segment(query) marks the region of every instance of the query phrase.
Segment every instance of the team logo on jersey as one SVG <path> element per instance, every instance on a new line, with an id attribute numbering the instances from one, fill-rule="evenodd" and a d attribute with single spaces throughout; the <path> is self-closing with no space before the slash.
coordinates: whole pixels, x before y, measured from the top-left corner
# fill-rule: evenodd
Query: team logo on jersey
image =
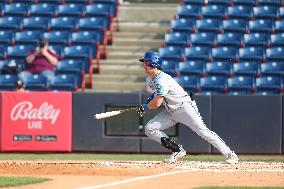
<path id="1" fill-rule="evenodd" d="M 164 89 L 160 84 L 156 84 L 155 89 L 156 93 L 159 94 L 163 94 L 164 90 Z"/>

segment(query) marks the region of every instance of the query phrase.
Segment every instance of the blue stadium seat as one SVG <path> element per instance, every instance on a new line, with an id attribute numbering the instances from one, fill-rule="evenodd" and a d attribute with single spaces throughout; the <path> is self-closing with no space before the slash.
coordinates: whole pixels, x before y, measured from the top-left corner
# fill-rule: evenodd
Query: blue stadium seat
<path id="1" fill-rule="evenodd" d="M 204 0 L 183 0 L 183 3 L 186 5 L 198 5 L 203 6 L 204 4 Z"/>
<path id="2" fill-rule="evenodd" d="M 203 6 L 201 9 L 201 13 L 204 18 L 214 18 L 212 19 L 216 18 L 223 19 L 226 14 L 226 10 L 224 5 L 218 5 L 214 4 L 214 5 Z"/>
<path id="3" fill-rule="evenodd" d="M 12 45 L 12 44 L 14 41 L 14 36 L 15 38 L 14 32 L 8 31 L 0 31 L 0 45 L 6 45 L 4 46 Z"/>
<path id="4" fill-rule="evenodd" d="M 235 77 L 227 79 L 228 87 L 228 93 L 231 94 L 250 94 L 255 92 L 255 78 L 251 76 L 235 76 Z"/>
<path id="5" fill-rule="evenodd" d="M 47 85 L 48 87 L 47 78 L 40 74 L 33 74 L 28 76 L 27 76 L 23 78 L 21 78 L 25 84 L 25 89 L 29 91 L 46 91 L 48 90 Z"/>
<path id="6" fill-rule="evenodd" d="M 43 37 L 47 39 L 48 39 L 49 43 L 53 45 L 56 44 L 64 45 L 67 46 L 69 42 L 69 40 L 71 36 L 71 34 L 67 31 L 62 31 L 58 30 L 60 31 L 55 31 L 47 32 L 43 33 Z"/>
<path id="7" fill-rule="evenodd" d="M 220 28 L 222 21 L 223 20 L 219 19 L 213 18 L 215 19 L 209 18 L 204 18 L 206 19 L 198 20 L 196 22 L 196 27 L 198 30 L 199 31 L 216 32 L 220 32 Z"/>
<path id="8" fill-rule="evenodd" d="M 172 76 L 172 77 L 176 77 L 178 74 L 178 61 L 172 60 L 163 60 L 162 63 L 162 67 L 164 72 Z"/>
<path id="9" fill-rule="evenodd" d="M 236 18 L 237 19 L 245 19 L 247 20 L 251 18 L 252 16 L 252 8 L 251 6 L 239 5 L 234 5 L 236 6 L 228 7 L 227 10 L 227 14 L 228 18 L 232 19 Z"/>
<path id="10" fill-rule="evenodd" d="M 85 5 L 84 6 L 79 4 L 69 3 L 71 4 L 67 3 L 69 4 L 63 4 L 58 6 L 56 10 L 56 15 L 59 16 L 71 16 L 78 17 L 83 16 L 83 12 L 84 10 L 83 8 Z"/>
<path id="11" fill-rule="evenodd" d="M 256 19 L 254 20 L 250 20 L 249 23 L 249 28 L 250 32 L 265 32 L 270 34 L 271 32 L 272 34 L 274 21 L 269 19 Z"/>
<path id="12" fill-rule="evenodd" d="M 35 3 L 35 0 L 11 0 L 13 4 L 14 3 L 24 3 L 29 5 Z"/>
<path id="13" fill-rule="evenodd" d="M 8 46 L 7 49 L 7 55 L 9 59 L 23 59 L 27 56 L 30 51 L 35 49 L 36 46 L 32 45 L 17 45 L 15 46 Z"/>
<path id="14" fill-rule="evenodd" d="M 178 6 L 177 11 L 177 15 L 179 19 L 183 18 L 187 19 L 188 18 L 196 18 L 196 19 L 201 17 L 200 11 L 201 9 L 201 7 L 197 5 L 184 5 L 182 6 Z"/>
<path id="15" fill-rule="evenodd" d="M 217 37 L 217 46 L 226 46 L 241 47 L 243 44 L 243 34 L 238 32 L 224 32 L 226 33 L 218 34 Z"/>
<path id="16" fill-rule="evenodd" d="M 166 46 L 168 47 L 159 48 L 159 54 L 162 58 L 164 60 L 169 60 L 182 61 L 184 52 L 183 53 L 183 48 L 176 47 L 172 46 Z"/>
<path id="17" fill-rule="evenodd" d="M 284 30 L 284 20 L 279 20 L 281 21 L 275 21 L 275 32 L 282 32 L 283 34 Z"/>
<path id="18" fill-rule="evenodd" d="M 227 87 L 227 78 L 222 76 L 206 76 L 208 77 L 201 78 L 200 81 L 200 86 L 201 92 L 221 93 L 226 93 Z"/>
<path id="19" fill-rule="evenodd" d="M 255 46 L 268 47 L 269 44 L 270 34 L 264 33 L 251 33 L 249 34 L 244 34 L 244 45 L 247 46 Z"/>
<path id="20" fill-rule="evenodd" d="M 251 7 L 256 5 L 257 4 L 257 0 L 232 0 L 233 5 L 244 5 L 251 6 Z"/>
<path id="21" fill-rule="evenodd" d="M 189 45 L 189 38 L 187 34 L 178 32 L 173 32 L 165 34 L 165 45 L 168 46 L 185 47 Z"/>
<path id="22" fill-rule="evenodd" d="M 284 7 L 280 7 L 279 10 L 279 12 L 278 17 L 282 20 L 284 17 Z"/>
<path id="23" fill-rule="evenodd" d="M 77 86 L 82 88 L 83 91 L 85 87 L 85 71 L 84 67 L 85 63 L 84 61 L 69 59 L 70 60 L 65 60 L 59 61 L 57 65 L 56 66 L 56 73 L 59 74 L 70 74 L 76 76 Z"/>
<path id="24" fill-rule="evenodd" d="M 190 34 L 188 33 L 192 33 L 194 32 L 196 28 L 195 27 L 195 20 L 193 19 L 188 19 L 183 18 L 179 19 L 171 20 L 170 27 L 173 32 L 184 32 Z"/>
<path id="25" fill-rule="evenodd" d="M 110 30 L 112 27 L 113 17 L 111 11 L 111 7 L 105 4 L 100 3 L 98 4 L 91 4 L 86 6 L 85 11 L 85 15 L 88 17 L 101 17 L 106 19 L 106 25 L 108 30 Z"/>
<path id="26" fill-rule="evenodd" d="M 243 47 L 245 48 L 240 48 L 239 51 L 239 57 L 241 61 L 247 61 L 245 60 L 250 61 L 263 61 L 264 57 L 264 48 L 260 47 Z"/>
<path id="27" fill-rule="evenodd" d="M 186 60 L 199 60 L 210 61 L 211 55 L 211 49 L 210 47 L 202 46 L 193 46 L 189 48 L 185 48 L 185 56 Z"/>
<path id="28" fill-rule="evenodd" d="M 0 60 L 0 75 L 5 73 L 5 70 L 3 70 L 3 67 L 9 66 L 8 65 L 10 61 L 11 60 Z"/>
<path id="29" fill-rule="evenodd" d="M 209 75 L 213 75 L 218 76 L 216 75 L 225 76 L 227 77 L 230 76 L 232 68 L 232 64 L 230 62 L 222 61 L 213 61 L 215 62 L 207 63 L 205 69 L 205 70 L 208 76 Z"/>
<path id="30" fill-rule="evenodd" d="M 267 62 L 262 64 L 261 65 L 261 72 L 262 76 L 266 75 L 270 75 L 281 76 L 283 79 L 284 73 L 284 63 L 282 62 Z"/>
<path id="31" fill-rule="evenodd" d="M 284 59 L 284 47 L 274 47 L 270 48 L 267 48 L 266 51 L 266 60 L 269 61 L 283 61 Z"/>
<path id="32" fill-rule="evenodd" d="M 62 74 L 58 74 L 57 76 L 56 74 L 54 81 L 50 82 L 49 85 L 49 90 L 52 91 L 77 91 L 78 88 L 76 78 L 74 75 Z"/>
<path id="33" fill-rule="evenodd" d="M 55 15 L 55 11 L 57 6 L 55 4 L 47 3 L 42 3 L 42 2 L 41 0 L 39 4 L 32 4 L 30 10 L 31 17 L 32 16 L 44 16 L 50 18 Z"/>
<path id="34" fill-rule="evenodd" d="M 12 3 L 10 4 L 5 4 L 4 7 L 4 15 L 7 16 L 17 16 L 22 17 L 27 16 L 29 7 L 29 5 L 24 3 Z"/>
<path id="35" fill-rule="evenodd" d="M 275 47 L 280 46 L 284 46 L 284 33 L 276 33 L 278 34 L 273 34 L 270 36 L 271 40 L 270 42 L 271 46 Z"/>
<path id="36" fill-rule="evenodd" d="M 212 58 L 215 62 L 216 61 L 220 60 L 222 61 L 226 60 L 224 61 L 235 62 L 237 60 L 238 54 L 238 49 L 239 49 L 238 47 L 228 46 L 229 47 L 225 46 L 221 46 L 219 47 L 213 48 L 212 51 Z"/>
<path id="37" fill-rule="evenodd" d="M 45 3 L 57 5 L 61 4 L 62 0 L 40 0 L 40 3 Z"/>
<path id="38" fill-rule="evenodd" d="M 0 74 L 0 91 L 14 91 L 15 89 L 15 84 L 17 80 L 18 79 L 16 75 L 6 74 Z"/>
<path id="39" fill-rule="evenodd" d="M 251 76 L 256 77 L 259 73 L 260 69 L 259 65 L 261 64 L 258 62 L 250 61 L 243 61 L 239 63 L 234 63 L 232 69 L 233 74 L 237 76 Z"/>
<path id="40" fill-rule="evenodd" d="M 50 20 L 48 17 L 44 17 L 35 16 L 33 17 L 24 18 L 23 21 L 23 29 L 26 30 L 39 30 L 43 32 L 47 30 L 48 29 L 48 25 Z"/>
<path id="41" fill-rule="evenodd" d="M 264 77 L 256 78 L 256 93 L 261 94 L 279 94 L 281 92 L 282 86 L 281 77 L 273 76 L 262 76 Z"/>
<path id="42" fill-rule="evenodd" d="M 229 6 L 231 4 L 231 0 L 208 0 L 207 3 L 208 1 L 208 5 L 214 5 L 212 4 L 217 5 L 222 5 Z"/>
<path id="43" fill-rule="evenodd" d="M 267 5 L 278 6 L 278 8 L 281 4 L 281 0 L 258 0 L 258 5 L 262 6 L 263 5 Z"/>
<path id="44" fill-rule="evenodd" d="M 92 3 L 92 0 L 63 0 L 63 3 L 68 4 L 72 4 L 70 3 L 85 5 Z"/>
<path id="45" fill-rule="evenodd" d="M 184 90 L 188 92 L 188 91 L 197 92 L 199 91 L 200 79 L 200 77 L 196 76 L 187 76 L 183 75 L 185 76 L 181 76 L 174 78 L 184 89 Z"/>
<path id="46" fill-rule="evenodd" d="M 192 45 L 204 45 L 212 47 L 215 45 L 216 45 L 216 34 L 212 32 L 199 32 L 197 33 L 191 34 L 190 37 L 190 41 Z"/>
<path id="47" fill-rule="evenodd" d="M 22 25 L 22 19 L 20 17 L 6 16 L 4 17 L 0 17 L 0 30 L 7 30 L 16 31 L 21 29 Z"/>
<path id="48" fill-rule="evenodd" d="M 181 62 L 178 64 L 178 68 L 180 75 L 185 75 L 192 76 L 190 75 L 202 76 L 204 75 L 205 69 L 206 61 L 202 60 L 191 60 L 189 61 Z"/>
<path id="49" fill-rule="evenodd" d="M 40 31 L 34 31 L 30 30 L 32 31 L 28 31 L 16 32 L 15 35 L 15 41 L 16 45 L 28 45 L 30 44 L 36 46 L 38 45 L 38 41 L 41 37 L 42 36 L 42 32 Z"/>
<path id="50" fill-rule="evenodd" d="M 118 15 L 119 13 L 119 4 L 120 6 L 119 0 L 89 0 L 92 2 L 90 3 L 97 4 L 104 4 L 102 5 L 110 7 L 111 12 L 111 16 L 116 17 L 120 16 Z"/>
<path id="51" fill-rule="evenodd" d="M 64 17 L 66 16 L 62 17 L 51 18 L 49 27 L 50 27 L 51 30 L 65 30 L 70 32 L 75 31 L 76 27 L 76 26 L 78 19 L 74 17 Z"/>
<path id="52" fill-rule="evenodd" d="M 275 19 L 277 15 L 278 7 L 274 6 L 262 5 L 264 6 L 254 7 L 253 8 L 253 14 L 254 18 L 255 18 L 259 19 L 257 18 L 270 19 Z"/>
<path id="53" fill-rule="evenodd" d="M 226 32 L 239 32 L 243 33 L 247 32 L 248 28 L 248 21 L 244 19 L 237 19 L 236 18 L 232 19 L 224 20 L 222 24 L 222 29 Z"/>
<path id="54" fill-rule="evenodd" d="M 7 50 L 6 46 L 0 46 L 0 59 L 6 59 L 7 57 Z"/>

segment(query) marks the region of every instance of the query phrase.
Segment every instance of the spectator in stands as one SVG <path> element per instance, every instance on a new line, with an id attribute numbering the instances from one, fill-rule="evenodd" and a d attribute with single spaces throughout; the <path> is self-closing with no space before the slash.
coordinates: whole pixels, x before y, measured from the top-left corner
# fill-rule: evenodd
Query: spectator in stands
<path id="1" fill-rule="evenodd" d="M 45 38 L 41 38 L 38 43 L 38 47 L 34 50 L 30 52 L 27 56 L 25 60 L 26 62 L 26 69 L 18 74 L 19 78 L 24 81 L 26 76 L 33 74 L 41 74 L 46 77 L 49 82 L 53 80 L 55 76 L 55 66 L 57 65 L 58 61 L 56 54 L 53 50 L 48 48 L 48 40 Z"/>
<path id="2" fill-rule="evenodd" d="M 25 85 L 23 81 L 21 80 L 17 80 L 15 83 L 15 91 L 18 92 L 25 92 Z"/>

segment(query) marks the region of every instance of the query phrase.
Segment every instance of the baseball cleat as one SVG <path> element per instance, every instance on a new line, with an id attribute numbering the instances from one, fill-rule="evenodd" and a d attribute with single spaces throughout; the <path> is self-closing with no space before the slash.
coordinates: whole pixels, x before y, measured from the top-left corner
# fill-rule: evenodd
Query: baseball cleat
<path id="1" fill-rule="evenodd" d="M 233 150 L 232 152 L 227 155 L 226 158 L 226 162 L 230 164 L 237 164 L 239 162 L 239 158 L 238 157 L 234 152 Z"/>
<path id="2" fill-rule="evenodd" d="M 170 157 L 164 160 L 165 163 L 174 163 L 179 159 L 185 156 L 186 156 L 186 152 L 182 147 L 181 145 L 180 147 L 180 151 L 176 152 L 173 152 Z"/>

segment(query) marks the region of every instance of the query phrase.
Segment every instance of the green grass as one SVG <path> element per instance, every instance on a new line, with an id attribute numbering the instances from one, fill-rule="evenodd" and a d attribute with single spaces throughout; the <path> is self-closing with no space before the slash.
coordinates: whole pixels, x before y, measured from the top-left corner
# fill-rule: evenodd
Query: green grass
<path id="1" fill-rule="evenodd" d="M 23 185 L 32 184 L 38 183 L 50 180 L 51 179 L 43 178 L 26 177 L 7 177 L 1 176 L 0 179 L 0 187 L 6 187 L 19 186 Z"/>
<path id="2" fill-rule="evenodd" d="M 121 161 L 125 160 L 132 161 L 158 161 L 165 160 L 163 159 L 169 155 L 166 154 L 162 154 L 157 155 L 149 154 L 106 154 L 84 153 L 0 153 L 0 160 L 94 160 L 117 161 Z M 271 155 L 240 155 L 240 161 L 253 161 L 276 162 L 284 162 L 284 156 L 279 155 L 275 156 Z M 221 155 L 188 155 L 182 160 L 193 161 L 223 161 L 226 159 Z"/>
<path id="3" fill-rule="evenodd" d="M 209 187 L 198 187 L 194 189 L 284 189 L 284 187 L 255 187 L 239 186 L 234 186 L 220 187 L 216 187 L 210 186 L 212 187 L 207 186 Z"/>

